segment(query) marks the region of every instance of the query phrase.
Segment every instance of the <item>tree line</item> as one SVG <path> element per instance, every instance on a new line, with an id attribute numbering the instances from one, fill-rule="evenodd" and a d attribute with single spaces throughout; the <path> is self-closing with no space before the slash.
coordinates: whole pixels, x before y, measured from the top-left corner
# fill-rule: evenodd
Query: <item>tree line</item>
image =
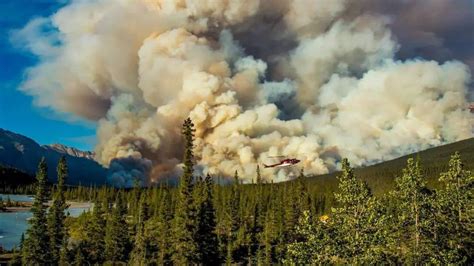
<path id="1" fill-rule="evenodd" d="M 236 171 L 232 185 L 218 185 L 210 175 L 199 177 L 194 175 L 194 156 L 193 152 L 194 126 L 190 119 L 185 119 L 182 130 L 185 144 L 183 173 L 177 187 L 164 186 L 126 190 L 103 188 L 85 190 L 94 200 L 93 209 L 74 219 L 67 217 L 64 185 L 68 166 L 63 158 L 58 165 L 58 183 L 53 192 L 53 205 L 47 210 L 46 205 L 46 165 L 43 159 L 38 167 L 36 191 L 29 228 L 12 263 L 30 265 L 70 265 L 128 263 L 132 265 L 239 264 L 265 265 L 276 264 L 374 264 L 378 263 L 399 264 L 471 264 L 474 260 L 473 193 L 474 175 L 465 168 L 458 153 L 452 155 L 448 171 L 440 175 L 441 188 L 431 189 L 427 187 L 419 160 L 409 159 L 401 174 L 395 178 L 395 188 L 388 193 L 375 197 L 366 183 L 356 176 L 347 159 L 342 160 L 342 171 L 338 178 L 338 189 L 334 194 L 334 201 L 328 206 L 326 198 L 310 193 L 303 171 L 295 181 L 276 184 L 263 183 L 258 167 L 254 184 L 241 184 Z"/>

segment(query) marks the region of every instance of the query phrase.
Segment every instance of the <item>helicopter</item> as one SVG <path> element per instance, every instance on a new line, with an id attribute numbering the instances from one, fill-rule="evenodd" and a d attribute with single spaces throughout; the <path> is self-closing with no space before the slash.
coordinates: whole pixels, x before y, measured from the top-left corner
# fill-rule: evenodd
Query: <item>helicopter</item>
<path id="1" fill-rule="evenodd" d="M 302 161 L 295 158 L 287 158 L 282 160 L 278 163 L 270 165 L 263 164 L 265 168 L 273 168 L 286 167 L 294 165 Z M 284 156 L 271 156 L 274 157 L 286 157 Z"/>

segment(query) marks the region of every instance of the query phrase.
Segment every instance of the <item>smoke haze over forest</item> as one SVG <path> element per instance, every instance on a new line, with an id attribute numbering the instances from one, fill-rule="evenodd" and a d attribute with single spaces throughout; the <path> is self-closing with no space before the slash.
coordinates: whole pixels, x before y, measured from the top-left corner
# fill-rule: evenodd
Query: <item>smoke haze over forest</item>
<path id="1" fill-rule="evenodd" d="M 57 112 L 97 123 L 96 159 L 111 170 L 108 179 L 118 185 L 131 186 L 135 178 L 140 178 L 146 184 L 179 174 L 182 155 L 181 123 L 189 115 L 196 127 L 195 153 L 199 172 L 230 176 L 237 170 L 246 182 L 252 178 L 258 164 L 269 161 L 270 156 L 283 155 L 300 159 L 306 174 L 323 174 L 338 168 L 342 157 L 346 157 L 356 166 L 390 159 L 422 149 L 472 137 L 474 117 L 465 107 L 474 97 L 471 74 L 474 69 L 473 2 L 468 0 L 396 1 L 368 0 L 360 1 L 338 0 L 260 0 L 232 1 L 198 0 L 98 0 L 94 1 L 70 1 L 51 16 L 35 18 L 22 28 L 11 33 L 11 41 L 40 58 L 38 64 L 28 69 L 20 90 L 34 97 L 37 106 L 53 108 Z M 265 169 L 262 173 L 265 178 L 283 181 L 300 169 Z"/>

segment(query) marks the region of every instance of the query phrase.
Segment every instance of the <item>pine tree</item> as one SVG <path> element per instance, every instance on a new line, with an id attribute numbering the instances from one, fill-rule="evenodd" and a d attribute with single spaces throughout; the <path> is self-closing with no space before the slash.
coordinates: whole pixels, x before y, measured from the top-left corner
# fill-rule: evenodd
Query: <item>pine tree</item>
<path id="1" fill-rule="evenodd" d="M 270 200 L 269 203 L 270 206 L 266 213 L 265 217 L 265 221 L 262 233 L 261 234 L 261 245 L 263 246 L 264 260 L 264 265 L 272 265 L 274 259 L 273 248 L 277 235 L 275 211 L 273 208 L 273 200 Z"/>
<path id="2" fill-rule="evenodd" d="M 216 216 L 213 201 L 213 182 L 211 176 L 208 174 L 205 179 L 202 187 L 200 190 L 200 198 L 201 196 L 200 204 L 197 211 L 198 227 L 195 240 L 197 244 L 199 262 L 205 265 L 212 265 L 218 263 L 219 260 L 217 251 L 218 247 L 217 236 L 215 232 L 216 228 Z"/>
<path id="3" fill-rule="evenodd" d="M 146 265 L 147 260 L 148 250 L 145 234 L 145 223 L 148 218 L 148 207 L 145 198 L 145 193 L 142 193 L 139 203 L 139 208 L 137 226 L 135 237 L 134 247 L 131 254 L 131 263 L 134 265 Z"/>
<path id="4" fill-rule="evenodd" d="M 298 236 L 299 236 L 296 241 L 288 243 L 287 248 L 287 257 L 284 261 L 284 264 L 297 265 L 311 265 L 316 263 L 314 256 L 320 253 L 321 247 L 318 242 L 317 233 L 311 221 L 310 216 L 308 211 L 305 211 L 300 218 L 295 230 Z"/>
<path id="5" fill-rule="evenodd" d="M 116 197 L 115 206 L 112 211 L 110 219 L 108 219 L 107 223 L 105 241 L 105 252 L 106 260 L 110 262 L 123 262 L 127 261 L 127 257 L 128 235 L 128 230 L 126 220 L 126 216 L 127 212 L 126 207 L 120 194 Z"/>
<path id="6" fill-rule="evenodd" d="M 84 255 L 83 246 L 81 244 L 77 247 L 76 252 L 76 253 L 74 257 L 74 265 L 78 266 L 82 266 L 85 265 L 86 259 Z"/>
<path id="7" fill-rule="evenodd" d="M 156 214 L 148 220 L 145 225 L 145 235 L 149 244 L 150 253 L 152 258 L 150 262 L 154 261 L 158 265 L 170 264 L 170 256 L 172 249 L 169 244 L 171 242 L 170 233 L 170 222 L 172 218 L 172 197 L 170 192 L 166 189 L 159 188 L 163 191 L 159 201 L 161 203 L 156 211 L 155 210 Z"/>
<path id="8" fill-rule="evenodd" d="M 47 209 L 46 205 L 47 201 L 47 190 L 46 186 L 47 178 L 47 167 L 45 159 L 43 157 L 39 164 L 36 176 L 37 181 L 36 188 L 36 192 L 33 204 L 31 210 L 33 217 L 29 221 L 31 227 L 27 230 L 27 234 L 23 249 L 23 264 L 28 265 L 42 265 L 51 263 L 51 253 L 47 228 L 47 215 L 46 211 Z"/>
<path id="9" fill-rule="evenodd" d="M 20 239 L 19 248 L 20 252 L 23 248 L 25 241 L 25 236 L 23 232 Z"/>
<path id="10" fill-rule="evenodd" d="M 347 159 L 343 159 L 342 164 L 342 175 L 338 177 L 339 183 L 339 192 L 334 194 L 339 207 L 333 209 L 334 215 L 334 225 L 337 230 L 339 243 L 334 246 L 335 250 L 333 250 L 340 258 L 349 263 L 362 264 L 369 264 L 376 263 L 387 255 L 383 254 L 379 254 L 379 250 L 388 238 L 383 227 L 386 222 L 387 217 L 380 211 L 380 207 L 377 199 L 372 198 L 370 190 L 367 184 L 363 181 L 357 178 Z"/>
<path id="11" fill-rule="evenodd" d="M 68 255 L 68 239 L 67 235 L 65 235 L 63 240 L 59 255 L 59 258 L 58 265 L 68 265 L 69 258 Z"/>
<path id="12" fill-rule="evenodd" d="M 297 234 L 295 230 L 300 217 L 304 211 L 308 210 L 311 217 L 310 202 L 311 202 L 309 193 L 306 184 L 303 169 L 301 169 L 300 173 L 296 180 L 292 181 L 288 186 L 286 186 L 283 192 L 283 195 L 285 203 L 283 208 L 283 212 L 286 225 L 288 229 L 284 233 L 285 242 L 293 242 Z"/>
<path id="13" fill-rule="evenodd" d="M 263 182 L 260 171 L 260 169 L 259 165 L 257 165 L 256 172 L 256 180 L 257 184 L 262 184 Z"/>
<path id="14" fill-rule="evenodd" d="M 293 194 L 293 200 L 292 204 L 293 204 L 292 208 L 294 209 L 294 214 L 297 221 L 304 211 L 309 211 L 310 216 L 311 214 L 311 207 L 310 209 L 311 202 L 309 194 L 306 186 L 304 173 L 302 168 L 300 172 L 300 173 L 295 183 L 295 188 Z"/>
<path id="15" fill-rule="evenodd" d="M 237 171 L 235 171 L 234 176 L 234 181 L 231 188 L 230 197 L 228 198 L 227 207 L 229 227 L 227 228 L 226 242 L 226 246 L 227 250 L 226 255 L 226 264 L 230 264 L 235 262 L 235 254 L 234 254 L 239 247 L 237 241 L 238 237 L 238 233 L 241 225 L 241 221 L 239 213 L 240 204 L 241 200 L 240 189 L 239 176 Z"/>
<path id="16" fill-rule="evenodd" d="M 401 241 L 404 245 L 402 248 L 403 255 L 406 259 L 408 263 L 418 264 L 428 260 L 430 256 L 429 249 L 432 237 L 429 233 L 427 221 L 430 221 L 428 201 L 429 192 L 426 186 L 426 182 L 422 173 L 419 161 L 412 158 L 407 160 L 407 165 L 402 175 L 396 178 L 396 188 L 393 194 L 398 206 L 398 228 Z"/>
<path id="17" fill-rule="evenodd" d="M 51 254 L 52 259 L 51 263 L 58 264 L 60 256 L 60 251 L 67 233 L 65 226 L 65 222 L 66 216 L 65 212 L 68 207 L 65 199 L 64 192 L 64 185 L 67 178 L 68 172 L 66 160 L 64 156 L 62 156 L 59 161 L 57 168 L 57 188 L 53 197 L 53 201 L 48 214 L 48 228 L 50 240 Z"/>
<path id="18" fill-rule="evenodd" d="M 449 170 L 441 174 L 439 180 L 443 185 L 443 189 L 438 191 L 435 203 L 436 214 L 435 221 L 435 237 L 437 249 L 437 253 L 442 264 L 463 264 L 474 260 L 474 256 L 471 251 L 474 249 L 474 215 L 472 208 L 474 206 L 473 195 L 474 176 L 471 172 L 464 169 L 464 165 L 457 151 L 451 158 L 449 162 Z"/>
<path id="19" fill-rule="evenodd" d="M 85 247 L 88 260 L 92 263 L 96 263 L 100 264 L 104 262 L 105 258 L 104 254 L 105 244 L 106 227 L 107 225 L 105 215 L 105 207 L 103 203 L 99 201 L 95 201 L 92 212 L 91 217 L 86 226 L 86 240 Z"/>
<path id="20" fill-rule="evenodd" d="M 197 245 L 194 241 L 194 236 L 197 228 L 196 217 L 193 200 L 193 186 L 194 156 L 193 150 L 194 132 L 194 126 L 190 118 L 187 118 L 184 122 L 182 129 L 182 133 L 185 141 L 184 162 L 184 170 L 179 183 L 176 207 L 173 222 L 173 245 L 174 251 L 172 257 L 173 263 L 180 265 L 188 264 L 196 262 Z"/>

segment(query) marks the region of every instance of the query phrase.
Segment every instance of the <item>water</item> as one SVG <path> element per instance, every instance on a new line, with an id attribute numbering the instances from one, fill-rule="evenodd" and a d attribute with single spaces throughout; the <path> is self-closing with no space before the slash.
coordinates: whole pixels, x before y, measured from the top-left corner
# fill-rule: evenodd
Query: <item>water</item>
<path id="1" fill-rule="evenodd" d="M 21 237 L 22 233 L 26 232 L 29 225 L 27 220 L 32 216 L 30 211 L 20 211 L 16 212 L 0 212 L 0 244 L 3 248 L 8 250 L 13 248 L 19 244 Z M 90 206 L 80 207 L 70 208 L 65 212 L 69 212 L 70 216 L 74 217 L 78 216 L 84 212 L 89 210 Z M 9 195 L 0 194 L 0 195 L 5 201 L 8 195 L 9 196 L 12 201 L 31 201 L 33 199 L 27 200 L 29 196 L 25 195 Z"/>
<path id="2" fill-rule="evenodd" d="M 11 201 L 30 202 L 34 201 L 33 200 L 33 196 L 32 195 L 28 195 L 12 194 L 0 194 L 0 198 L 4 201 L 8 201 L 7 200 L 9 197 Z"/>

